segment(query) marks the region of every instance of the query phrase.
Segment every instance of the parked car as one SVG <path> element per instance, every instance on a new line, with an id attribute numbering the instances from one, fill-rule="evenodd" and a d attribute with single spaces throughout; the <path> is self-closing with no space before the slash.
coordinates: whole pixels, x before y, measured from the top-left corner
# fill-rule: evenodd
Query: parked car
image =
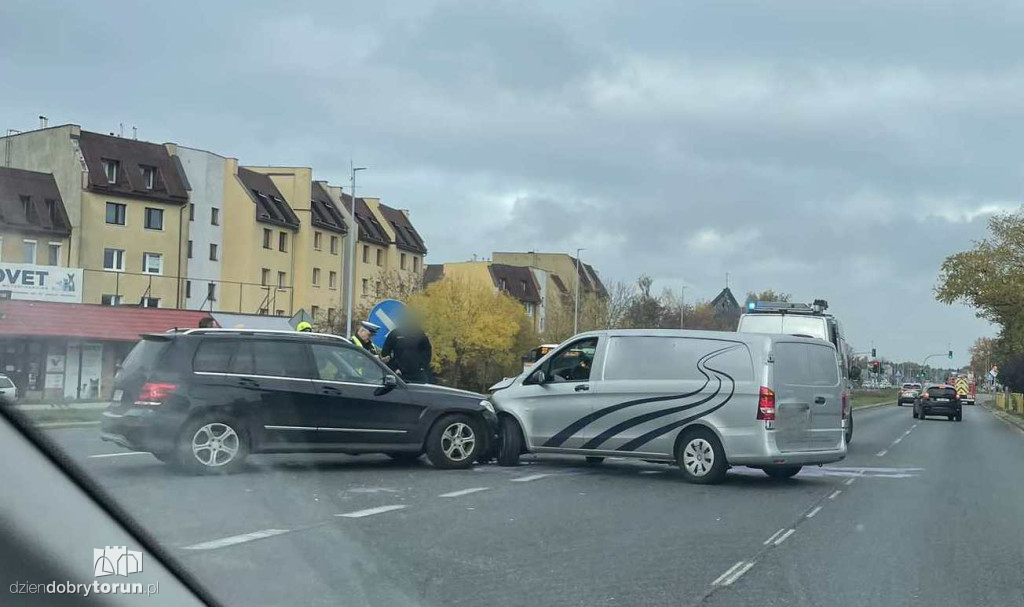
<path id="1" fill-rule="evenodd" d="M 424 453 L 438 468 L 464 468 L 487 456 L 496 438 L 497 422 L 491 403 L 478 394 L 432 385 L 406 384 L 375 357 L 337 336 L 310 333 L 215 329 L 195 329 L 182 332 L 147 335 L 131 350 L 115 380 L 114 401 L 102 416 L 102 438 L 130 449 L 150 452 L 164 462 L 181 465 L 196 473 L 228 472 L 238 469 L 249 453 L 302 452 L 383 453 L 397 460 L 414 460 Z"/>
<path id="2" fill-rule="evenodd" d="M 911 383 L 903 383 L 898 393 L 897 405 L 901 406 L 905 403 L 914 404 L 921 391 L 922 387 L 921 383 Z"/>
<path id="3" fill-rule="evenodd" d="M 529 371 L 495 386 L 491 397 L 500 419 L 499 465 L 516 465 L 522 452 L 579 454 L 595 465 L 610 456 L 676 463 L 687 480 L 697 483 L 721 482 L 729 466 L 748 466 L 761 469 L 774 478 L 791 478 L 804 466 L 839 461 L 846 455 L 843 422 L 843 382 L 835 346 L 823 340 L 785 335 L 672 330 L 610 330 L 577 335 L 537 362 Z"/>
<path id="4" fill-rule="evenodd" d="M 6 375 L 0 374 L 0 397 L 4 398 L 3 402 L 10 403 L 15 403 L 18 398 L 18 391 L 16 386 L 12 380 Z"/>
<path id="5" fill-rule="evenodd" d="M 954 386 L 946 384 L 930 384 L 923 388 L 920 394 L 915 401 L 913 413 L 913 418 L 924 419 L 930 415 L 944 415 L 951 421 L 962 421 L 962 411 L 961 402 Z"/>

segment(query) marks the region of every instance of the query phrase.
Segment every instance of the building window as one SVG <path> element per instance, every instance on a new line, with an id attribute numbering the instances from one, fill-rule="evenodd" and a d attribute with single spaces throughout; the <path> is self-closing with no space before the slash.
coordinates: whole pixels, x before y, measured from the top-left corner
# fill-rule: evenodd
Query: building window
<path id="1" fill-rule="evenodd" d="M 106 202 L 106 223 L 116 225 L 126 225 L 126 205 L 112 202 Z"/>
<path id="2" fill-rule="evenodd" d="M 263 230 L 263 249 L 272 249 L 272 230 L 265 228 Z"/>
<path id="3" fill-rule="evenodd" d="M 113 184 L 117 183 L 119 171 L 119 161 L 107 159 L 103 159 L 102 162 L 103 169 L 108 183 Z"/>
<path id="4" fill-rule="evenodd" d="M 195 217 L 195 204 L 190 202 L 189 207 L 189 221 L 194 221 Z"/>
<path id="5" fill-rule="evenodd" d="M 258 312 L 259 315 L 268 315 L 269 310 L 265 307 L 261 308 L 260 308 Z"/>
<path id="6" fill-rule="evenodd" d="M 104 261 L 103 266 L 105 270 L 110 270 L 123 272 L 125 269 L 124 261 L 125 251 L 121 249 L 106 248 L 104 251 Z"/>
<path id="7" fill-rule="evenodd" d="M 185 288 L 185 292 L 186 298 L 191 298 L 191 287 L 192 285 L 191 280 L 186 280 Z"/>
<path id="8" fill-rule="evenodd" d="M 531 302 L 525 302 L 524 305 L 526 315 L 532 317 L 534 313 L 534 304 Z"/>
<path id="9" fill-rule="evenodd" d="M 405 253 L 400 254 L 400 269 L 405 271 L 407 263 L 407 257 Z"/>
<path id="10" fill-rule="evenodd" d="M 380 295 L 381 287 L 381 282 L 382 281 L 378 280 L 375 283 L 375 296 L 379 296 Z"/>
<path id="11" fill-rule="evenodd" d="M 113 306 L 121 305 L 122 301 L 122 296 L 118 294 L 103 294 L 101 297 L 101 301 L 102 305 Z"/>
<path id="12" fill-rule="evenodd" d="M 337 271 L 329 271 L 329 289 L 337 289 Z"/>
<path id="13" fill-rule="evenodd" d="M 284 310 L 280 309 L 278 309 L 275 311 L 275 315 L 278 316 L 283 316 L 284 314 Z"/>
<path id="14" fill-rule="evenodd" d="M 57 226 L 59 220 L 56 201 L 52 199 L 46 199 L 45 203 L 46 203 L 47 212 L 51 225 Z"/>
<path id="15" fill-rule="evenodd" d="M 287 252 L 287 233 L 283 231 L 279 233 L 279 251 L 283 252 Z"/>
<path id="16" fill-rule="evenodd" d="M 162 274 L 162 254 L 154 253 L 147 253 L 149 252 L 143 254 L 143 273 L 148 274 L 155 274 L 157 275 Z"/>
<path id="17" fill-rule="evenodd" d="M 339 240 L 337 236 L 330 236 L 330 253 L 334 255 L 338 255 L 338 242 Z"/>
<path id="18" fill-rule="evenodd" d="M 218 226 L 219 224 L 219 208 L 211 208 L 211 225 Z"/>
<path id="19" fill-rule="evenodd" d="M 271 270 L 265 268 L 261 268 L 261 286 L 269 286 L 270 279 L 271 275 Z"/>
<path id="20" fill-rule="evenodd" d="M 61 243 L 50 242 L 48 245 L 48 265 L 53 266 L 58 266 L 60 261 Z"/>
<path id="21" fill-rule="evenodd" d="M 363 247 L 362 262 L 365 263 L 369 263 L 369 247 L 368 245 L 364 245 Z"/>
<path id="22" fill-rule="evenodd" d="M 34 240 L 23 240 L 23 263 L 31 264 L 35 264 L 37 260 L 37 242 Z"/>
<path id="23" fill-rule="evenodd" d="M 320 268 L 313 268 L 312 275 L 312 282 L 313 286 L 320 286 L 320 276 L 321 272 Z"/>
<path id="24" fill-rule="evenodd" d="M 362 280 L 362 295 L 368 295 L 368 279 L 364 278 Z"/>
<path id="25" fill-rule="evenodd" d="M 376 249 L 376 265 L 378 266 L 382 266 L 383 264 L 383 250 L 381 249 Z"/>
<path id="26" fill-rule="evenodd" d="M 145 210 L 145 228 L 155 230 L 163 230 L 164 223 L 163 218 L 164 213 L 162 209 L 151 208 L 147 207 Z"/>
<path id="27" fill-rule="evenodd" d="M 316 250 L 321 250 L 322 233 L 318 231 L 314 232 L 313 248 Z"/>
<path id="28" fill-rule="evenodd" d="M 282 271 L 278 271 L 278 288 L 285 288 L 287 284 L 286 273 Z"/>
<path id="29" fill-rule="evenodd" d="M 314 320 L 318 317 L 319 313 L 319 306 L 315 305 L 311 306 L 311 315 L 313 316 Z"/>
<path id="30" fill-rule="evenodd" d="M 152 297 L 143 297 L 141 301 L 142 307 L 151 308 L 159 308 L 160 299 Z"/>
<path id="31" fill-rule="evenodd" d="M 27 223 L 34 224 L 38 223 L 38 219 L 36 216 L 35 209 L 30 196 L 20 196 L 23 212 L 26 219 Z"/>
<path id="32" fill-rule="evenodd" d="M 212 302 L 216 300 L 216 284 L 212 282 L 208 283 L 208 291 L 207 300 Z"/>
<path id="33" fill-rule="evenodd" d="M 192 260 L 193 256 L 193 242 L 192 240 L 188 240 L 187 245 L 187 258 Z"/>
<path id="34" fill-rule="evenodd" d="M 420 258 L 414 256 L 413 259 L 413 269 L 414 273 L 419 271 L 420 262 Z"/>
<path id="35" fill-rule="evenodd" d="M 209 246 L 209 259 L 213 261 L 218 261 L 218 244 L 211 243 Z"/>
<path id="36" fill-rule="evenodd" d="M 140 166 L 145 189 L 154 190 L 156 179 L 156 168 L 149 166 Z"/>

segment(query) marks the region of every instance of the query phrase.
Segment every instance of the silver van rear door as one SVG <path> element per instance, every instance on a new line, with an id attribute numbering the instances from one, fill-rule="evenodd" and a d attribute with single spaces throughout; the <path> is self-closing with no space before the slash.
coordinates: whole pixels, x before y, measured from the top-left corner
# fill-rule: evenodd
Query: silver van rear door
<path id="1" fill-rule="evenodd" d="M 841 416 L 841 394 L 837 359 L 833 348 L 825 344 L 816 344 L 812 342 L 775 342 L 773 349 L 773 388 L 776 394 L 776 411 L 775 434 L 777 447 L 783 452 L 807 451 L 833 449 L 837 447 L 842 435 Z"/>

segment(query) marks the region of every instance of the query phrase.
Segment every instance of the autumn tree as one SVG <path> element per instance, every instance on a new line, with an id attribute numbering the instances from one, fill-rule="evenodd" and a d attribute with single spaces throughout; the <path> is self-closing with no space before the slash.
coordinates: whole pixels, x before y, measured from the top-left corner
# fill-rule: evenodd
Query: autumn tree
<path id="1" fill-rule="evenodd" d="M 995 339 L 991 338 L 983 337 L 977 339 L 971 347 L 969 351 L 971 356 L 970 367 L 970 371 L 979 379 L 984 377 L 989 371 L 993 363 Z"/>
<path id="2" fill-rule="evenodd" d="M 791 302 L 792 298 L 792 295 L 787 293 L 778 292 L 770 289 L 757 292 L 748 292 L 746 298 L 745 303 L 757 302 L 757 301 L 780 302 Z"/>

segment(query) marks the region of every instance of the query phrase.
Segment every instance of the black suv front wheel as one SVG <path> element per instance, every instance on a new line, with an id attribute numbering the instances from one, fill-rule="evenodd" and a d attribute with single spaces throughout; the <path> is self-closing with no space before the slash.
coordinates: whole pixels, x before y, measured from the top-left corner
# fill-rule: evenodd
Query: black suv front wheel
<path id="1" fill-rule="evenodd" d="M 453 469 L 470 468 L 484 446 L 484 439 L 479 430 L 479 424 L 467 415 L 461 414 L 452 414 L 444 416 L 435 423 L 427 438 L 426 449 L 427 457 L 436 468 Z"/>
<path id="2" fill-rule="evenodd" d="M 190 472 L 201 474 L 223 474 L 235 472 L 240 468 L 249 452 L 249 444 L 248 437 L 242 425 L 235 419 L 229 416 L 214 415 L 198 417 L 186 423 L 179 437 L 178 444 L 178 461 Z"/>

